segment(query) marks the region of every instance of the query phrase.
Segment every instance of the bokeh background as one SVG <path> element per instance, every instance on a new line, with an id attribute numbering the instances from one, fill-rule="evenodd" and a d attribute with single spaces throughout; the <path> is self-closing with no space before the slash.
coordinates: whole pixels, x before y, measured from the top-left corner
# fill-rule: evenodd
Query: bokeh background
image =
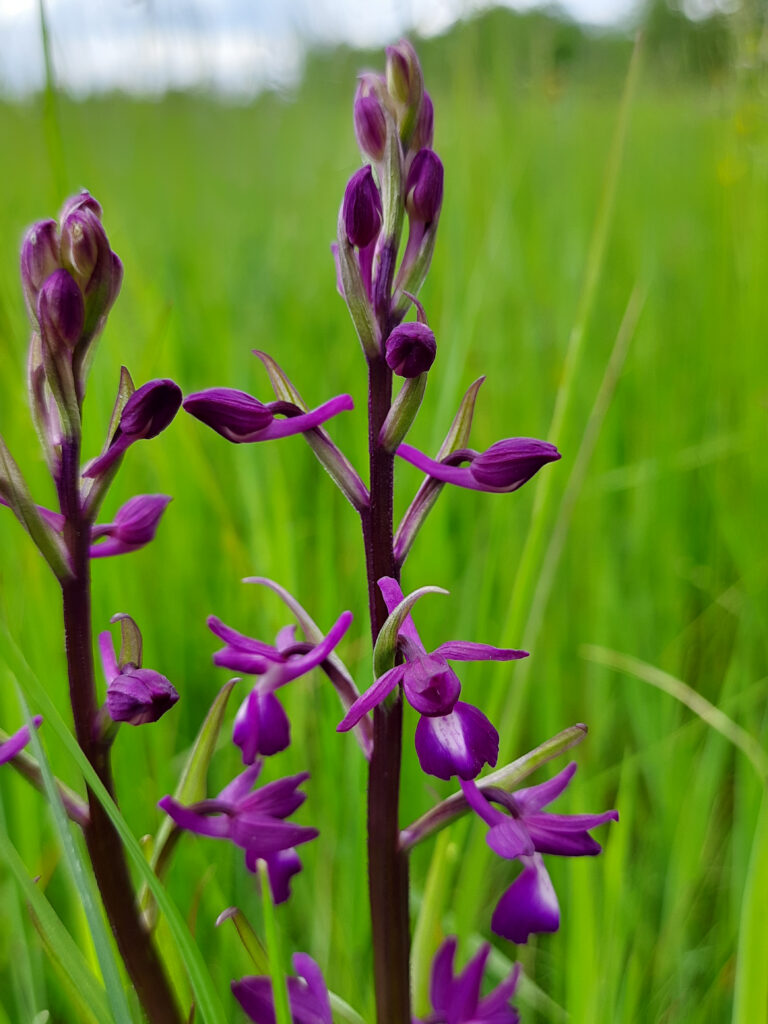
<path id="1" fill-rule="evenodd" d="M 100 448 L 122 362 L 138 381 L 170 375 L 187 391 L 213 385 L 236 386 L 267 400 L 268 382 L 251 348 L 270 351 L 312 405 L 349 390 L 357 409 L 334 422 L 331 433 L 360 468 L 365 462 L 365 368 L 344 304 L 336 293 L 329 247 L 345 182 L 358 163 L 350 109 L 358 69 L 383 64 L 383 45 L 407 30 L 417 43 L 436 110 L 436 148 L 445 163 L 446 192 L 434 265 L 421 296 L 440 346 L 412 443 L 435 451 L 468 384 L 485 374 L 472 435 L 478 449 L 511 434 L 555 440 L 564 459 L 512 496 L 445 490 L 406 563 L 404 585 L 445 585 L 452 596 L 421 602 L 417 619 L 427 645 L 458 637 L 530 649 L 526 664 L 462 669 L 466 698 L 488 710 L 502 729 L 502 755 L 509 760 L 577 721 L 590 725 L 562 811 L 620 809 L 621 823 L 603 831 L 604 856 L 549 864 L 561 901 L 562 929 L 518 949 L 497 940 L 492 967 L 497 978 L 519 956 L 530 980 L 519 999 L 525 1021 L 710 1023 L 766 1021 L 768 834 L 759 757 L 745 755 L 748 738 L 666 691 L 683 681 L 760 744 L 766 735 L 766 418 L 768 309 L 768 32 L 761 0 L 722 5 L 576 3 L 567 11 L 515 11 L 468 4 L 244 6 L 224 29 L 203 4 L 49 4 L 47 76 L 38 6 L 2 0 L 0 84 L 0 428 L 41 503 L 53 501 L 25 405 L 26 320 L 18 277 L 18 246 L 24 229 L 82 186 L 96 194 L 126 278 L 95 360 L 86 406 L 86 453 Z M 174 499 L 151 547 L 94 565 L 95 628 L 120 610 L 134 615 L 144 632 L 146 662 L 172 678 L 183 699 L 159 725 L 120 732 L 114 755 L 121 807 L 137 837 L 157 831 L 157 798 L 171 790 L 201 720 L 227 673 L 212 667 L 208 613 L 267 640 L 289 619 L 275 595 L 239 583 L 248 573 L 272 576 L 292 591 L 324 629 L 347 607 L 357 620 L 341 652 L 363 688 L 371 678 L 359 523 L 301 439 L 234 447 L 182 414 L 162 438 L 132 449 L 104 509 L 106 517 L 135 492 L 164 492 Z M 352 738 L 333 732 L 339 713 L 331 687 L 318 675 L 286 689 L 294 744 L 267 766 L 267 778 L 307 768 L 313 773 L 300 820 L 322 828 L 279 919 L 287 950 L 307 950 L 321 963 L 331 986 L 370 1020 L 372 1000 L 363 831 L 365 770 Z M 65 717 L 68 713 L 57 586 L 14 519 L 0 515 L 0 723 L 10 732 L 20 724 L 18 649 Z M 184 837 L 167 879 L 226 1001 L 229 981 L 251 969 L 233 927 L 213 925 L 223 908 L 236 903 L 261 930 L 260 898 L 239 853 L 213 841 Z M 457 928 L 465 956 L 489 930 L 490 913 L 511 872 L 484 846 L 483 828 L 466 821 L 413 856 L 413 915 L 417 920 L 429 871 L 440 881 L 439 924 L 427 941 Z M 0 1023 L 86 1020 L 76 994 L 51 964 L 14 877 L 0 861 Z M 88 929 L 44 801 L 6 768 L 0 774 L 0 824 L 83 950 L 94 960 Z M 403 823 L 455 788 L 420 774 L 410 738 L 405 743 Z M 227 725 L 210 774 L 214 794 L 238 768 Z M 77 788 L 79 777 L 63 745 L 44 727 L 41 734 L 55 771 Z M 412 466 L 397 467 L 397 511 L 403 513 L 420 480 Z M 173 945 L 161 924 L 160 939 L 174 961 Z M 228 52 L 221 33 L 241 42 Z"/>

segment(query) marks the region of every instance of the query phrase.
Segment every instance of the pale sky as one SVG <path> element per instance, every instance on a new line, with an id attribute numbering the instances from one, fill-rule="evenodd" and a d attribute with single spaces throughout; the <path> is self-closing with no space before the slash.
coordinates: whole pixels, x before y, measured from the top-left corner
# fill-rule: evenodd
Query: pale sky
<path id="1" fill-rule="evenodd" d="M 45 0 L 57 84 L 77 96 L 115 88 L 143 94 L 157 94 L 168 88 L 207 86 L 223 93 L 247 98 L 268 86 L 290 86 L 300 79 L 307 46 L 340 42 L 362 47 L 382 46 L 409 31 L 421 35 L 439 34 L 463 15 L 491 6 L 490 0 Z M 43 71 L 38 0 L 0 0 L 0 94 L 22 95 L 42 85 Z M 560 0 L 560 6 L 575 18 L 588 24 L 605 26 L 627 21 L 638 0 Z M 537 6 L 535 0 L 504 0 L 517 10 Z"/>

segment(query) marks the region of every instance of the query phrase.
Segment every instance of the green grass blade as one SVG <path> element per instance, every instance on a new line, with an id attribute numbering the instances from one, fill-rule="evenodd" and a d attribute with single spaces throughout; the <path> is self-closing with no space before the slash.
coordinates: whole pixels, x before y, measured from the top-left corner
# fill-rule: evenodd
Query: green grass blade
<path id="1" fill-rule="evenodd" d="M 29 708 L 17 680 L 20 703 L 30 728 L 30 742 L 38 761 L 45 791 L 61 845 L 86 916 L 104 981 L 111 1010 L 116 1024 L 132 1024 L 133 1019 L 125 994 L 119 966 L 111 939 L 107 930 L 95 884 L 86 855 L 75 839 L 53 775 L 37 731 L 32 724 Z"/>
<path id="2" fill-rule="evenodd" d="M 765 967 L 768 962 L 768 932 L 765 927 L 768 916 L 768 793 L 764 793 L 754 837 L 741 910 L 736 967 L 734 1002 L 732 1024 L 764 1024 L 768 1018 L 768 972 Z"/>
<path id="3" fill-rule="evenodd" d="M 261 888 L 267 951 L 269 962 L 269 974 L 272 982 L 272 986 L 276 1024 L 291 1024 L 292 1020 L 289 1003 L 280 937 L 275 915 L 275 910 L 265 861 L 261 860 L 258 863 Z"/>
<path id="4" fill-rule="evenodd" d="M 109 1007 L 104 989 L 89 967 L 83 955 L 53 909 L 43 893 L 31 878 L 19 854 L 5 833 L 0 829 L 0 854 L 14 877 L 39 923 L 40 931 L 62 970 L 71 981 L 73 989 L 88 1007 L 99 1024 L 113 1024 L 114 1019 Z"/>

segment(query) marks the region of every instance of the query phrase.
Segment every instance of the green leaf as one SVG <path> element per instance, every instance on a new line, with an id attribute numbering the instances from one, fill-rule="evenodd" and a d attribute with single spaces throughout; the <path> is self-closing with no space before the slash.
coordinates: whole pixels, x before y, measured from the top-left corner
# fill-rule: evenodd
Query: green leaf
<path id="1" fill-rule="evenodd" d="M 259 859 L 258 868 L 261 887 L 264 919 L 269 966 L 269 976 L 271 977 L 276 1024 L 292 1024 L 280 938 L 275 917 L 275 910 L 265 861 Z"/>

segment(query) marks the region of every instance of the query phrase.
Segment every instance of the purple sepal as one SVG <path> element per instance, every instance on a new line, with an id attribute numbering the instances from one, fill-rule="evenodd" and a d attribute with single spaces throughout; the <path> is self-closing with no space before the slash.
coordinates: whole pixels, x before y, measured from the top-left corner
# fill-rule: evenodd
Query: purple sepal
<path id="1" fill-rule="evenodd" d="M 407 176 L 405 188 L 405 203 L 409 218 L 415 222 L 428 225 L 438 217 L 442 203 L 444 183 L 444 171 L 442 163 L 434 151 L 423 147 L 415 156 Z"/>
<path id="2" fill-rule="evenodd" d="M 429 93 L 425 91 L 423 96 L 415 129 L 411 142 L 412 150 L 432 149 L 434 133 L 434 107 Z"/>
<path id="3" fill-rule="evenodd" d="M 154 670 L 137 668 L 131 668 L 117 675 L 108 685 L 106 700 L 107 710 L 113 721 L 126 723 L 135 726 L 151 723 L 162 717 L 179 699 L 178 693 L 168 679 Z"/>
<path id="4" fill-rule="evenodd" d="M 0 765 L 4 764 L 17 756 L 30 741 L 30 733 L 29 726 L 25 724 L 15 733 L 10 736 L 7 740 L 0 744 Z M 35 729 L 38 729 L 43 720 L 41 715 L 33 716 L 32 723 Z"/>
<path id="5" fill-rule="evenodd" d="M 484 714 L 472 705 L 459 701 L 450 714 L 434 717 L 422 716 L 417 726 L 415 734 L 415 746 L 422 770 L 441 779 L 448 779 L 454 776 L 467 780 L 475 778 L 486 763 L 494 767 L 498 757 L 499 739 L 497 731 Z"/>
<path id="6" fill-rule="evenodd" d="M 491 927 L 495 934 L 519 944 L 526 943 L 531 933 L 546 933 L 558 931 L 560 921 L 559 905 L 555 891 L 548 873 L 539 854 L 528 857 L 520 857 L 524 869 L 502 896 L 493 913 Z"/>
<path id="7" fill-rule="evenodd" d="M 434 334 L 425 323 L 411 322 L 396 327 L 389 335 L 385 344 L 385 355 L 387 364 L 394 373 L 405 378 L 416 377 L 430 369 L 434 361 L 436 353 L 436 343 Z"/>
<path id="8" fill-rule="evenodd" d="M 414 650 L 410 657 L 406 654 L 406 665 L 403 679 L 406 698 L 412 707 L 421 714 L 431 716 L 448 714 L 452 711 L 459 697 L 461 686 L 459 679 L 447 663 L 444 658 Z"/>
<path id="9" fill-rule="evenodd" d="M 161 518 L 167 506 L 172 499 L 164 495 L 138 495 L 126 502 L 117 512 L 113 523 L 98 525 L 93 528 L 91 536 L 94 542 L 90 549 L 90 558 L 107 557 L 135 551 L 151 542 L 154 538 Z"/>
<path id="10" fill-rule="evenodd" d="M 183 406 L 185 410 L 233 443 L 251 443 L 289 436 L 314 429 L 341 412 L 353 409 L 353 401 L 349 395 L 337 396 L 313 410 L 277 420 L 275 415 L 280 412 L 285 413 L 285 403 L 276 402 L 265 405 L 246 393 L 228 388 L 214 388 L 191 394 L 184 401 Z"/>
<path id="11" fill-rule="evenodd" d="M 467 452 L 464 457 L 470 461 L 468 466 L 450 465 L 430 458 L 408 444 L 401 444 L 398 448 L 396 454 L 434 479 L 475 490 L 498 493 L 515 491 L 529 480 L 547 463 L 559 460 L 561 456 L 556 447 L 548 442 L 526 438 L 511 438 L 497 442 L 481 454 Z"/>
<path id="12" fill-rule="evenodd" d="M 106 452 L 88 464 L 82 475 L 89 478 L 100 476 L 136 441 L 155 437 L 172 422 L 181 404 L 182 392 L 176 383 L 168 379 L 158 379 L 146 383 L 133 393 L 123 409 L 117 429 Z"/>
<path id="13" fill-rule="evenodd" d="M 23 288 L 30 313 L 36 314 L 38 294 L 44 283 L 60 267 L 58 234 L 56 222 L 52 220 L 45 220 L 36 223 L 29 228 L 22 243 L 20 263 Z"/>
<path id="14" fill-rule="evenodd" d="M 359 146 L 365 157 L 375 161 L 381 160 L 384 154 L 386 139 L 386 121 L 384 111 L 380 100 L 374 92 L 370 90 L 365 79 L 359 83 L 353 107 L 353 116 L 355 133 Z"/>
<path id="15" fill-rule="evenodd" d="M 257 685 L 244 700 L 235 718 L 232 737 L 234 744 L 241 749 L 243 764 L 253 764 L 258 755 L 271 756 L 287 748 L 290 744 L 290 724 L 286 713 L 277 697 L 269 690 L 263 692 Z"/>
<path id="16" fill-rule="evenodd" d="M 351 245 L 361 249 L 376 239 L 381 229 L 382 221 L 382 206 L 380 193 L 373 178 L 371 166 L 367 165 L 355 173 L 349 181 L 346 188 L 342 208 L 342 216 L 347 237 Z"/>
<path id="17" fill-rule="evenodd" d="M 333 1024 L 328 992 L 320 968 L 308 955 L 296 953 L 292 959 L 293 967 L 299 977 L 288 977 L 287 982 L 289 1005 L 293 1024 Z M 244 1011 L 255 1024 L 276 1024 L 271 978 L 262 977 L 247 977 L 232 983 L 232 991 Z"/>
<path id="18" fill-rule="evenodd" d="M 427 1019 L 431 1022 L 448 1022 L 452 1024 L 519 1024 L 519 1014 L 509 1003 L 514 994 L 520 975 L 520 965 L 516 964 L 508 978 L 484 998 L 479 998 L 483 975 L 491 949 L 490 945 L 484 944 L 459 975 L 455 977 L 454 964 L 457 942 L 454 936 L 444 941 L 434 957 L 430 981 L 430 998 L 435 1014 Z"/>
<path id="19" fill-rule="evenodd" d="M 302 870 L 302 862 L 295 849 L 281 850 L 264 858 L 267 865 L 268 878 L 273 900 L 277 904 L 285 902 L 291 897 L 291 879 Z M 246 865 L 254 874 L 258 869 L 257 862 L 246 853 Z"/>

